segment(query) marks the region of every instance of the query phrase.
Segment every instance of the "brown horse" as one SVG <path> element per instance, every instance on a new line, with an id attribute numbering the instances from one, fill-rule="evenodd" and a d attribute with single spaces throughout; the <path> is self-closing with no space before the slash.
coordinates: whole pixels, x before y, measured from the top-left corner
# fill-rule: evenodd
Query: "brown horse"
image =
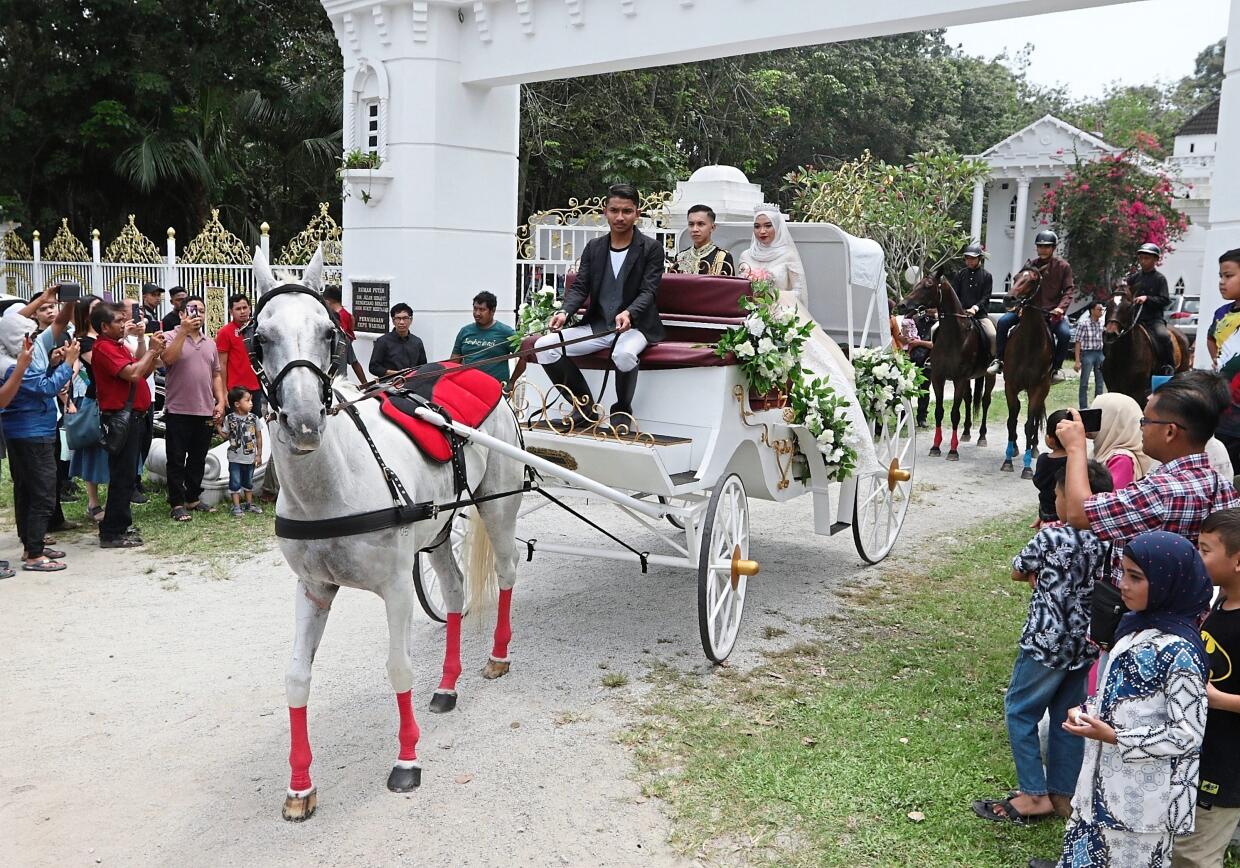
<path id="1" fill-rule="evenodd" d="M 1107 390 L 1131 396 L 1142 407 L 1150 394 L 1151 376 L 1157 363 L 1157 356 L 1152 337 L 1144 326 L 1137 322 L 1140 306 L 1133 304 L 1131 292 L 1126 290 L 1113 296 L 1107 306 L 1104 330 L 1104 357 L 1102 371 Z M 1171 328 L 1176 373 L 1191 368 L 1191 359 L 1187 339 L 1178 329 Z"/>
<path id="2" fill-rule="evenodd" d="M 1045 413 L 1045 404 L 1051 382 L 1051 368 L 1054 351 L 1054 339 L 1047 322 L 1048 311 L 1033 304 L 1042 278 L 1040 272 L 1032 268 L 1023 268 L 1015 277 L 1006 298 L 1015 301 L 1021 319 L 1009 333 L 1003 360 L 1005 394 L 1008 406 L 1008 443 L 1001 471 L 1013 471 L 1013 459 L 1017 453 L 1017 424 L 1021 406 L 1020 393 L 1025 392 L 1028 399 L 1028 411 L 1025 425 L 1026 445 L 1022 478 L 1033 477 L 1032 461 L 1037 451 L 1037 438 Z"/>
<path id="3" fill-rule="evenodd" d="M 900 307 L 904 313 L 932 307 L 939 311 L 939 323 L 935 333 L 929 363 L 931 382 L 935 396 L 935 435 L 929 456 L 941 456 L 942 431 L 941 426 L 944 413 L 944 383 L 949 380 L 953 383 L 954 398 L 951 411 L 952 436 L 947 460 L 959 460 L 958 445 L 961 440 L 969 441 L 973 412 L 979 413 L 978 446 L 986 446 L 987 417 L 996 376 L 985 373 L 991 358 L 989 342 L 974 318 L 966 314 L 951 284 L 940 274 L 936 277 L 926 276 L 913 288 Z M 962 398 L 964 402 L 965 418 L 963 438 L 957 436 Z"/>

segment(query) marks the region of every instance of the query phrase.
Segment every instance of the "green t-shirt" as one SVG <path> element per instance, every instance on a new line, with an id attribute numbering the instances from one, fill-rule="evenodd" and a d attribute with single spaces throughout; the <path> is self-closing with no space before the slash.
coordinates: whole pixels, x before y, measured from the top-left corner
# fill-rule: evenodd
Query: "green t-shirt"
<path id="1" fill-rule="evenodd" d="M 461 328 L 454 343 L 452 354 L 460 357 L 464 363 L 472 363 L 491 358 L 501 357 L 509 354 L 511 350 L 508 338 L 516 333 L 513 328 L 497 320 L 489 328 L 483 329 L 475 323 L 471 323 Z M 506 383 L 510 374 L 509 363 L 507 359 L 487 365 L 479 366 L 480 370 L 494 377 L 502 383 Z"/>

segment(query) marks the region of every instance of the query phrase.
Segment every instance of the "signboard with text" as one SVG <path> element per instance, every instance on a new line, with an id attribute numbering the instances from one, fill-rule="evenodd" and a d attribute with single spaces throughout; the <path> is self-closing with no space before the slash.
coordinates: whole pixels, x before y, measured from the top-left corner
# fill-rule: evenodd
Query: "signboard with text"
<path id="1" fill-rule="evenodd" d="M 352 281 L 352 301 L 355 332 L 382 334 L 389 330 L 390 291 L 390 283 L 377 281 Z"/>

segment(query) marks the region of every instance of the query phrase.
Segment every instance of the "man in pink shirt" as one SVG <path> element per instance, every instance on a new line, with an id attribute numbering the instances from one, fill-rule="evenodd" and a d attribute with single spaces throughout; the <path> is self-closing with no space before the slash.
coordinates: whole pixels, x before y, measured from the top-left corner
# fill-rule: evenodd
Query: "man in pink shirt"
<path id="1" fill-rule="evenodd" d="M 192 298 L 185 305 L 178 329 L 167 333 L 163 361 L 166 370 L 165 391 L 165 413 L 168 495 L 172 518 L 177 521 L 190 521 L 194 511 L 215 511 L 200 501 L 206 456 L 216 426 L 226 409 L 225 390 L 220 360 L 215 343 L 203 333 L 205 302 Z"/>

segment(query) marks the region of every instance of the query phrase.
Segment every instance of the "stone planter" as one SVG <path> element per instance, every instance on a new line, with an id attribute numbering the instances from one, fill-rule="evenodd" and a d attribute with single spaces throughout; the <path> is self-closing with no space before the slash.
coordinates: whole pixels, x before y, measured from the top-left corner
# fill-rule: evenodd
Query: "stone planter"
<path id="1" fill-rule="evenodd" d="M 339 174 L 343 187 L 343 195 L 347 198 L 353 197 L 367 205 L 375 205 L 380 201 L 394 176 L 386 169 L 381 167 L 376 169 L 361 168 L 357 169 L 342 169 Z"/>

